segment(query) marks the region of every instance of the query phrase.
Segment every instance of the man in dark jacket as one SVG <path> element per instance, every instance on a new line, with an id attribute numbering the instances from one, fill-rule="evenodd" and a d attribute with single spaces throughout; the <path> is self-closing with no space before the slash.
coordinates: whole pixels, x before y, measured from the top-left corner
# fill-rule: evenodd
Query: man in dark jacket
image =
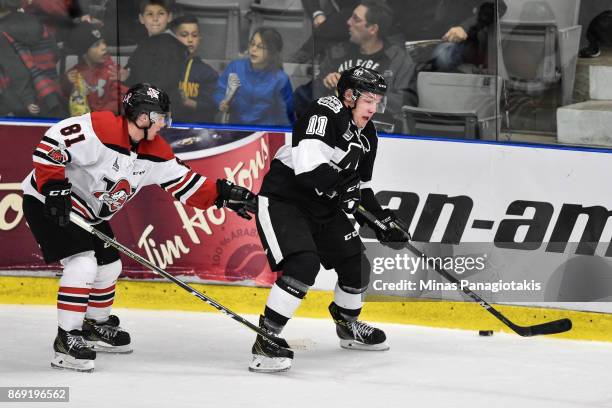
<path id="1" fill-rule="evenodd" d="M 363 0 L 355 9 L 347 22 L 350 42 L 338 44 L 330 48 L 324 60 L 321 65 L 319 77 L 315 80 L 314 94 L 315 98 L 333 93 L 336 87 L 341 74 L 344 70 L 358 66 L 376 70 L 382 74 L 388 85 L 387 100 L 387 111 L 394 116 L 401 114 L 401 105 L 416 105 L 416 94 L 410 91 L 409 86 L 414 73 L 415 66 L 412 60 L 403 47 L 389 43 L 386 39 L 386 34 L 392 23 L 392 12 L 385 2 L 380 0 Z"/>
<path id="2" fill-rule="evenodd" d="M 488 34 L 494 34 L 496 30 L 494 24 L 498 19 L 497 14 L 500 18 L 505 14 L 507 7 L 504 0 L 498 0 L 496 5 L 494 1 L 485 1 L 475 8 L 472 15 L 461 23 L 451 27 L 442 37 L 443 43 L 433 51 L 434 69 L 445 72 L 452 72 L 457 71 L 471 73 L 493 73 L 496 67 L 489 65 L 488 42 L 492 37 Z"/>

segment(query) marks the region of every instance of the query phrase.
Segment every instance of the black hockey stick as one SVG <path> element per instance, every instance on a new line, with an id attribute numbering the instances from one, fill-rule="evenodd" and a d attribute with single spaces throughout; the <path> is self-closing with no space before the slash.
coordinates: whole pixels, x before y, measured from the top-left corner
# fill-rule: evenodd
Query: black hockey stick
<path id="1" fill-rule="evenodd" d="M 540 335 L 547 335 L 560 333 L 568 331 L 572 328 L 572 323 L 570 319 L 566 318 L 530 326 L 520 326 L 514 323 L 474 292 L 467 288 L 461 286 L 459 280 L 446 270 L 434 264 L 434 269 L 441 275 L 449 281 L 461 288 L 462 292 L 468 296 L 516 333 L 524 337 L 528 337 Z M 357 211 L 368 220 L 383 229 L 387 228 L 376 217 L 360 205 Z M 405 245 L 407 249 L 420 258 L 426 258 L 425 254 L 415 247 L 409 241 Z M 402 232 L 405 236 L 410 237 L 409 233 L 393 222 L 391 225 Z"/>
<path id="2" fill-rule="evenodd" d="M 82 218 L 71 212 L 70 219 L 73 223 L 96 236 L 103 241 L 112 246 L 122 253 L 144 266 L 176 284 L 201 300 L 207 303 L 234 320 L 244 325 L 265 338 L 273 345 L 282 348 L 290 348 L 286 340 L 268 333 L 260 328 L 206 295 L 191 287 L 191 286 L 155 265 L 123 245 L 88 224 Z"/>

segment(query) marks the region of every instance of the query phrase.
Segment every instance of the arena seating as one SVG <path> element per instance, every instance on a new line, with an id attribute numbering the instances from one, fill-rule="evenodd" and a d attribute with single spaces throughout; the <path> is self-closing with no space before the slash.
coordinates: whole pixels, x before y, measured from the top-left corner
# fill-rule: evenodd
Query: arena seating
<path id="1" fill-rule="evenodd" d="M 420 72 L 417 81 L 417 87 L 419 102 L 419 107 L 405 106 L 401 109 L 404 115 L 402 132 L 409 134 L 431 136 L 472 139 L 486 139 L 495 138 L 497 126 L 499 126 L 499 103 L 502 81 L 498 76 L 455 73 Z"/>

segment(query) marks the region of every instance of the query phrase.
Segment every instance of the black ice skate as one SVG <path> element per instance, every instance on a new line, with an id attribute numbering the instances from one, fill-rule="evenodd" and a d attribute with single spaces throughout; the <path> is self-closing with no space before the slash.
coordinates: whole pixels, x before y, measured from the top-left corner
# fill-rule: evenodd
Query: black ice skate
<path id="1" fill-rule="evenodd" d="M 262 336 L 258 334 L 255 342 L 252 348 L 252 361 L 249 367 L 249 371 L 267 373 L 287 371 L 291 368 L 292 361 L 294 354 L 292 350 L 286 348 L 282 348 L 272 343 Z M 260 316 L 259 326 L 273 335 L 264 325 L 264 317 Z"/>
<path id="2" fill-rule="evenodd" d="M 85 319 L 83 326 L 83 332 L 84 338 L 89 346 L 94 350 L 101 352 L 112 353 L 127 354 L 132 352 L 130 335 L 119 326 L 120 322 L 118 317 L 111 314 L 106 322 L 99 322 L 89 319 Z"/>
<path id="3" fill-rule="evenodd" d="M 55 353 L 54 357 L 51 362 L 51 367 L 59 369 L 68 369 L 81 372 L 93 372 L 94 368 L 94 361 L 96 357 L 96 352 L 89 347 L 83 338 L 82 331 L 78 330 L 73 330 L 68 332 L 58 327 L 58 332 L 53 346 Z"/>
<path id="4" fill-rule="evenodd" d="M 381 330 L 361 321 L 348 319 L 345 315 L 341 314 L 336 304 L 333 301 L 329 306 L 329 310 L 336 325 L 336 332 L 340 339 L 340 346 L 346 349 L 350 349 L 374 351 L 384 351 L 389 349 L 386 339 L 385 333 Z"/>

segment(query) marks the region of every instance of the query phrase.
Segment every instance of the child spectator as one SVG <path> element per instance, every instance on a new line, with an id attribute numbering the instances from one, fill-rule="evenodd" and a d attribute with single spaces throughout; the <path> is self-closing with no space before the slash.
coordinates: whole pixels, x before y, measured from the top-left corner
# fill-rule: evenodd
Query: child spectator
<path id="1" fill-rule="evenodd" d="M 250 40 L 247 58 L 231 61 L 219 79 L 215 96 L 215 100 L 221 113 L 229 113 L 232 123 L 240 124 L 288 126 L 295 121 L 292 96 L 292 88 L 288 75 L 283 71 L 280 56 L 283 44 L 280 34 L 273 28 L 261 27 L 254 32 Z M 231 102 L 225 98 L 228 79 L 232 73 L 237 76 L 240 84 Z"/>
<path id="2" fill-rule="evenodd" d="M 0 115 L 28 116 L 35 115 L 50 117 L 65 117 L 65 101 L 62 99 L 56 70 L 57 56 L 57 47 L 54 40 L 40 23 L 36 17 L 17 11 L 21 4 L 20 0 L 0 0 Z"/>
<path id="3" fill-rule="evenodd" d="M 213 96 L 218 78 L 217 72 L 200 58 L 195 55 L 201 40 L 199 24 L 197 18 L 193 16 L 185 16 L 175 19 L 172 23 L 173 31 L 179 41 L 186 46 L 189 52 L 189 56 L 183 77 L 179 83 L 179 89 L 182 99 L 182 105 L 175 108 L 177 121 L 192 122 L 210 122 L 214 120 L 216 106 Z"/>
<path id="4" fill-rule="evenodd" d="M 127 67 L 130 71 L 127 84 L 131 86 L 138 83 L 154 83 L 168 93 L 173 106 L 180 106 L 182 99 L 179 92 L 178 85 L 184 73 L 189 51 L 176 37 L 172 31 L 167 29 L 172 17 L 172 4 L 170 0 L 141 0 L 140 5 L 140 11 L 139 20 L 147 30 L 149 37 L 140 43 L 128 63 Z"/>
<path id="5" fill-rule="evenodd" d="M 116 114 L 120 113 L 121 96 L 128 90 L 121 82 L 127 76 L 127 72 L 112 60 L 107 51 L 106 43 L 97 27 L 87 22 L 81 22 L 69 35 L 68 42 L 69 48 L 79 56 L 79 62 L 74 68 L 67 72 L 63 88 L 65 95 L 71 95 L 75 88 L 84 83 L 86 100 L 90 111 L 107 110 L 112 111 Z M 70 106 L 72 116 L 85 113 L 72 110 L 74 106 Z M 79 80 L 84 82 L 79 84 Z"/>

